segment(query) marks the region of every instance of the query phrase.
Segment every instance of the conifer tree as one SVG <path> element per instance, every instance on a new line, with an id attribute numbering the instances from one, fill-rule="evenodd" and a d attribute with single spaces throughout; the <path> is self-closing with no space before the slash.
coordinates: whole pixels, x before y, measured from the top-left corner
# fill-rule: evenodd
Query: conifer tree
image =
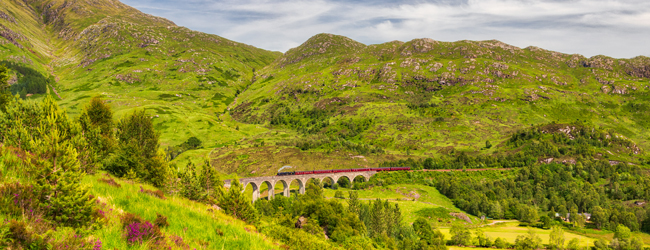
<path id="1" fill-rule="evenodd" d="M 199 200 L 201 196 L 201 188 L 199 180 L 197 177 L 196 169 L 193 163 L 189 162 L 185 169 L 185 171 L 180 174 L 181 184 L 181 194 L 185 197 L 192 200 Z"/>
<path id="2" fill-rule="evenodd" d="M 124 176 L 129 170 L 135 171 L 138 177 L 158 187 L 162 187 L 169 180 L 170 172 L 166 155 L 159 147 L 159 134 L 155 132 L 152 121 L 144 111 L 135 111 L 134 113 L 126 117 L 118 122 L 116 137 L 119 142 L 119 147 L 105 162 L 105 169 L 120 177 Z"/>
<path id="3" fill-rule="evenodd" d="M 13 98 L 10 91 L 9 90 L 10 86 L 8 82 L 9 78 L 9 74 L 8 70 L 4 65 L 0 65 L 0 110 L 2 111 L 6 111 L 6 107 L 7 105 Z"/>
<path id="4" fill-rule="evenodd" d="M 231 185 L 229 189 L 226 194 L 222 197 L 218 205 L 223 209 L 226 214 L 229 214 L 237 218 L 245 221 L 251 224 L 257 222 L 258 217 L 257 212 L 253 206 L 251 200 L 246 197 L 242 192 L 243 188 L 237 178 L 232 180 Z"/>
<path id="5" fill-rule="evenodd" d="M 349 191 L 348 194 L 349 194 L 348 205 L 348 210 L 351 212 L 355 214 L 359 214 L 360 212 L 360 206 L 361 206 L 360 202 L 358 198 L 358 193 L 355 191 Z"/>
<path id="6" fill-rule="evenodd" d="M 36 186 L 40 196 L 41 203 L 46 212 L 46 216 L 56 222 L 66 226 L 78 227 L 88 225 L 91 221 L 94 199 L 90 198 L 88 191 L 81 187 L 80 182 L 83 176 L 80 170 L 80 166 L 77 157 L 77 152 L 70 141 L 63 139 L 66 137 L 65 132 L 59 130 L 56 125 L 57 117 L 58 113 L 52 112 L 47 115 L 38 129 L 44 136 L 31 141 L 31 146 L 34 150 L 34 157 L 33 162 L 37 170 L 36 182 Z"/>
<path id="7" fill-rule="evenodd" d="M 212 203 L 213 201 L 218 199 L 223 196 L 224 191 L 223 189 L 224 183 L 221 179 L 219 174 L 214 167 L 211 166 L 209 159 L 206 159 L 203 166 L 202 171 L 199 178 L 200 186 L 204 193 L 205 199 Z"/>

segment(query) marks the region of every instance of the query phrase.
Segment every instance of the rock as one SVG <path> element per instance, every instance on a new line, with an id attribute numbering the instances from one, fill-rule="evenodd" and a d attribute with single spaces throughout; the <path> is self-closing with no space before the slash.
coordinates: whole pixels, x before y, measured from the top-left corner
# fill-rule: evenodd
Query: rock
<path id="1" fill-rule="evenodd" d="M 550 164 L 555 159 L 553 158 L 548 158 L 540 160 L 540 163 Z"/>
<path id="2" fill-rule="evenodd" d="M 429 71 L 433 72 L 437 72 L 439 69 L 443 67 L 443 64 L 438 62 L 434 63 L 436 64 L 430 65 L 426 68 L 429 68 Z"/>
<path id="3" fill-rule="evenodd" d="M 296 222 L 295 224 L 295 228 L 299 228 L 302 229 L 303 227 L 307 222 L 307 220 L 304 216 L 300 216 Z"/>
<path id="4" fill-rule="evenodd" d="M 627 88 L 623 87 L 615 86 L 613 86 L 612 94 L 628 94 Z"/>
<path id="5" fill-rule="evenodd" d="M 601 91 L 606 94 L 610 92 L 610 88 L 606 85 L 601 87 Z"/>

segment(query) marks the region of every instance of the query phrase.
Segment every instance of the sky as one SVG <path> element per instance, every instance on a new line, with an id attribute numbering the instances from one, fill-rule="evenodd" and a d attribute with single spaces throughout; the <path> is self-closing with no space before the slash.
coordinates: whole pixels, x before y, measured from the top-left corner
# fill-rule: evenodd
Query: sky
<path id="1" fill-rule="evenodd" d="M 533 46 L 569 54 L 581 54 L 588 57 L 602 55 L 618 58 L 630 58 L 641 55 L 650 56 L 650 1 L 646 0 L 406 0 L 398 1 L 376 0 L 233 0 L 123 0 L 121 1 L 146 13 L 166 18 L 181 26 L 270 50 L 283 52 L 299 45 L 314 35 L 321 33 L 330 33 L 345 36 L 365 44 L 377 44 L 396 40 L 407 41 L 418 38 L 429 38 L 440 41 L 477 40 L 497 40 L 523 48 Z"/>

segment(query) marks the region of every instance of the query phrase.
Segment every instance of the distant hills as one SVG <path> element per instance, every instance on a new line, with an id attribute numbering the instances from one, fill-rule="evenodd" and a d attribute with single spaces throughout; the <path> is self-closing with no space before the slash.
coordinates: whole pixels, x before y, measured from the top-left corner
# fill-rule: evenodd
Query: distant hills
<path id="1" fill-rule="evenodd" d="M 13 68 L 12 84 L 25 84 L 28 80 L 18 67 L 28 67 L 41 74 L 39 82 L 47 82 L 47 91 L 27 98 L 39 98 L 46 94 L 58 95 L 62 106 L 75 115 L 92 96 L 100 95 L 111 102 L 117 118 L 137 108 L 144 108 L 151 114 L 166 146 L 177 146 L 192 137 L 202 140 L 203 148 L 182 153 L 175 161 L 180 167 L 189 159 L 200 161 L 207 155 L 225 172 L 252 175 L 270 173 L 287 164 L 304 169 L 374 165 L 395 159 L 437 157 L 460 151 L 475 155 L 495 153 L 507 147 L 505 141 L 516 131 L 542 124 L 580 124 L 610 131 L 633 141 L 641 151 L 611 152 L 622 161 L 642 161 L 650 144 L 650 58 L 617 59 L 604 56 L 587 57 L 559 53 L 534 47 L 520 48 L 495 40 L 444 42 L 428 39 L 417 39 L 407 42 L 396 41 L 374 45 L 365 45 L 346 37 L 329 34 L 317 34 L 298 47 L 284 53 L 268 51 L 178 26 L 169 20 L 145 14 L 118 1 L 107 0 L 51 1 L 7 0 L 0 8 L 0 60 Z M 495 146 L 486 148 L 486 140 Z"/>

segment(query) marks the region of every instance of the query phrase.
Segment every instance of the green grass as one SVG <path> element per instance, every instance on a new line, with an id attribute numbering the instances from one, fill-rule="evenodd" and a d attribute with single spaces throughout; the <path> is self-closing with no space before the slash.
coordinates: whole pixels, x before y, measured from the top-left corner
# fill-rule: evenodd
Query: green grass
<path id="1" fill-rule="evenodd" d="M 517 236 L 528 234 L 529 228 L 523 227 L 519 227 L 519 222 L 515 221 L 504 223 L 502 223 L 492 226 L 481 227 L 485 234 L 493 240 L 499 237 L 507 241 L 512 244 L 514 244 Z M 595 239 L 572 233 L 565 230 L 565 242 L 567 243 L 574 238 L 579 238 L 581 246 L 593 246 Z M 544 230 L 536 228 L 530 228 L 532 231 L 541 238 L 543 244 L 548 244 L 551 230 Z M 448 240 L 452 237 L 449 232 L 450 228 L 441 228 L 440 230 Z"/>
<path id="2" fill-rule="evenodd" d="M 167 216 L 170 226 L 162 230 L 166 235 L 174 235 L 182 237 L 185 243 L 189 244 L 191 248 L 202 249 L 277 249 L 269 239 L 258 233 L 254 227 L 225 215 L 220 212 L 211 212 L 212 208 L 203 204 L 172 196 L 163 200 L 147 194 L 139 192 L 141 187 L 155 191 L 153 187 L 143 184 L 131 184 L 127 182 L 118 180 L 122 188 L 116 188 L 98 180 L 106 177 L 102 174 L 96 174 L 85 178 L 83 183 L 90 187 L 91 193 L 96 196 L 98 200 L 107 204 L 110 219 L 107 225 L 93 234 L 103 240 L 105 249 L 144 249 L 144 247 L 134 246 L 129 246 L 123 237 L 123 233 L 118 217 L 125 212 L 134 213 L 149 221 L 155 220 L 157 213 Z M 218 235 L 217 230 L 223 232 L 223 236 Z"/>

